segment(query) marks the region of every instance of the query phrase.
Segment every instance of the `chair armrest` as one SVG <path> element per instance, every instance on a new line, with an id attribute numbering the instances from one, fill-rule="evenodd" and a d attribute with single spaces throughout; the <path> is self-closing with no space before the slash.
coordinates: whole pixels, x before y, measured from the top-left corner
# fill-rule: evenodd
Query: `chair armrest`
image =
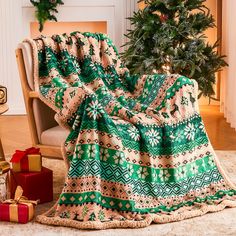
<path id="1" fill-rule="evenodd" d="M 39 142 L 41 143 L 41 136 L 42 132 L 48 129 L 58 125 L 54 118 L 55 114 L 55 112 L 49 107 L 40 100 L 34 97 L 32 107 L 33 105 L 33 110 L 36 128 Z"/>

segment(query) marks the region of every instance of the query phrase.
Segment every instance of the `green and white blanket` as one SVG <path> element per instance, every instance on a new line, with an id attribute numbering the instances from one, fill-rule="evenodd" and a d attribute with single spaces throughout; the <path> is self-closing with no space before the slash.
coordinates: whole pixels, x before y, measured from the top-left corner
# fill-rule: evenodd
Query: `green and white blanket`
<path id="1" fill-rule="evenodd" d="M 139 76 L 130 74 L 119 58 L 117 50 L 110 39 L 102 34 L 98 34 L 74 32 L 70 35 L 55 35 L 51 37 L 42 37 L 35 40 L 26 40 L 32 44 L 34 59 L 34 73 L 36 88 L 39 92 L 41 100 L 56 111 L 56 120 L 61 126 L 71 130 L 63 146 L 63 153 L 69 168 L 64 187 L 57 203 L 48 213 L 37 217 L 38 222 L 47 224 L 69 226 L 79 228 L 90 228 L 99 229 L 125 227 L 145 227 L 152 223 L 163 223 L 180 220 L 236 206 L 236 192 L 235 188 L 225 175 L 218 162 L 207 135 L 198 109 L 197 98 L 198 90 L 196 81 L 190 79 L 180 75 L 169 75 L 159 74 Z"/>

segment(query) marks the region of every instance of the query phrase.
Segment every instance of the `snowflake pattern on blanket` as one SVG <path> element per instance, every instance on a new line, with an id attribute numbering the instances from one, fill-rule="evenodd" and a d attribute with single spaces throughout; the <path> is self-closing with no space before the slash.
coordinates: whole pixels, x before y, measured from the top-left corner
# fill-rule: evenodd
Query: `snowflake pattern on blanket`
<path id="1" fill-rule="evenodd" d="M 34 60 L 34 76 L 36 88 L 39 92 L 41 100 L 57 112 L 55 118 L 60 125 L 70 130 L 70 134 L 63 145 L 64 156 L 69 167 L 64 187 L 57 203 L 50 211 L 37 217 L 38 222 L 47 224 L 69 226 L 83 229 L 87 228 L 100 229 L 122 227 L 143 227 L 153 223 L 163 223 L 180 220 L 236 206 L 236 190 L 232 183 L 228 180 L 218 162 L 207 135 L 198 108 L 197 97 L 198 91 L 196 81 L 190 79 L 180 75 L 166 75 L 162 74 L 146 75 L 130 75 L 128 70 L 120 60 L 117 50 L 107 35 L 75 32 L 69 35 L 65 34 L 48 37 L 41 37 L 34 40 L 27 40 L 33 48 Z"/>

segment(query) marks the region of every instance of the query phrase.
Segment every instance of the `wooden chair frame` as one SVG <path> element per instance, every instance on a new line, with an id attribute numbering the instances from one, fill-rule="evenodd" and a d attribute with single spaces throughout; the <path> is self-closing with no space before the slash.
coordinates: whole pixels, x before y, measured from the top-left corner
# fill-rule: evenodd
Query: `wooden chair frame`
<path id="1" fill-rule="evenodd" d="M 15 51 L 16 57 L 19 73 L 25 104 L 27 115 L 29 127 L 31 135 L 32 145 L 35 147 L 40 148 L 41 153 L 43 157 L 45 157 L 57 159 L 62 159 L 62 156 L 61 147 L 57 146 L 53 146 L 41 144 L 39 141 L 37 133 L 36 126 L 33 109 L 33 99 L 39 99 L 39 97 L 38 93 L 30 88 L 28 84 L 27 77 L 24 60 L 23 57 L 22 49 L 18 48 Z"/>

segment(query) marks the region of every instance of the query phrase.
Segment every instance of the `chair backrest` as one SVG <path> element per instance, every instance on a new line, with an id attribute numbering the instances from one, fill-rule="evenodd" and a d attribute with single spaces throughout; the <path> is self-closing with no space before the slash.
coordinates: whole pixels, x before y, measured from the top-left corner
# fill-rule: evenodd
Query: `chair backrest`
<path id="1" fill-rule="evenodd" d="M 33 62 L 32 51 L 31 46 L 25 42 L 18 45 L 18 49 L 16 51 L 16 56 L 18 53 L 18 64 L 19 70 L 22 70 L 22 74 L 20 71 L 21 82 L 27 113 L 30 129 L 36 129 L 36 136 L 34 131 L 31 130 L 33 141 L 33 145 L 40 143 L 41 139 L 41 134 L 43 131 L 55 126 L 58 125 L 54 118 L 55 112 L 41 101 L 38 97 L 34 90 L 35 90 L 33 74 Z"/>

